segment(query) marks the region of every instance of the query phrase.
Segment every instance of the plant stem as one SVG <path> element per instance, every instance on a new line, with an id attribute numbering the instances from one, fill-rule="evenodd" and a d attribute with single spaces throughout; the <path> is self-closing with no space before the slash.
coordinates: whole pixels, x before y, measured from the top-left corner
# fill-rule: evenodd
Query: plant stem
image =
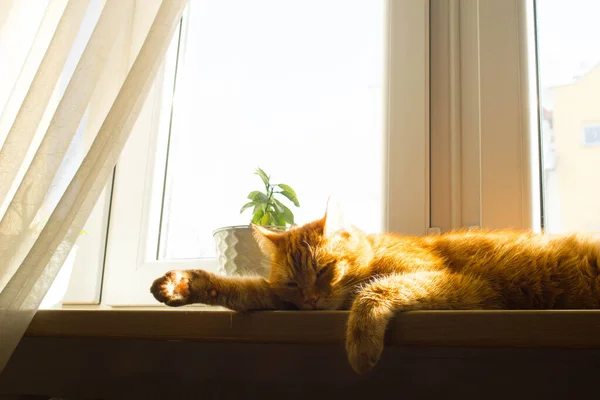
<path id="1" fill-rule="evenodd" d="M 269 207 L 271 198 L 273 194 L 273 186 L 269 185 L 269 187 L 267 187 L 267 190 L 269 193 L 266 206 L 265 209 L 265 215 L 268 211 Z"/>

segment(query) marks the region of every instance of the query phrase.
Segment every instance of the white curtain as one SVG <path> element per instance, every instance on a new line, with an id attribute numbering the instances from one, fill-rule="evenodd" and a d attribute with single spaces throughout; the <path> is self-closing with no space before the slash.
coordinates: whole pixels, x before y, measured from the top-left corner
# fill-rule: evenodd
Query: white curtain
<path id="1" fill-rule="evenodd" d="M 186 0 L 155 0 L 154 4 L 160 3 L 152 24 L 144 30 L 145 39 L 123 81 L 112 94 L 102 84 L 103 73 L 111 66 L 116 35 L 123 29 L 134 7 L 149 7 L 150 0 L 17 0 L 0 0 L 0 158 L 0 372 L 4 367 L 69 253 L 108 179 L 137 118 L 181 16 Z M 96 98 L 105 103 L 106 114 L 89 149 L 82 148 L 78 133 L 90 102 Z"/>

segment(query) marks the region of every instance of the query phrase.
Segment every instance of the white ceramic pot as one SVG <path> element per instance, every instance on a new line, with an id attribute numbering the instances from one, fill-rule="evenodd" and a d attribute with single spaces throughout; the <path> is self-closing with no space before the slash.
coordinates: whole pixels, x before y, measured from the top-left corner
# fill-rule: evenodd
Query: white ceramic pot
<path id="1" fill-rule="evenodd" d="M 231 226 L 218 229 L 213 232 L 213 236 L 215 241 L 217 258 L 219 263 L 221 273 L 228 276 L 259 276 L 268 278 L 270 269 L 269 261 L 263 254 L 253 236 L 251 226 L 247 225 L 245 226 Z"/>

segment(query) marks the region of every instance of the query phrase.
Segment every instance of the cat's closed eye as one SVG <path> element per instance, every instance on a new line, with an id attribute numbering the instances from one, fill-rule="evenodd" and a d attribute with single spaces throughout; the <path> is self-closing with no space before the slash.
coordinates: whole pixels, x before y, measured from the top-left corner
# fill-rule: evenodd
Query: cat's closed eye
<path id="1" fill-rule="evenodd" d="M 289 288 L 294 288 L 298 287 L 298 286 L 297 282 L 291 281 L 289 282 L 287 282 L 286 286 Z"/>
<path id="2" fill-rule="evenodd" d="M 323 267 L 318 271 L 316 275 L 317 277 L 318 278 L 322 276 L 329 268 L 329 266 L 324 266 L 326 267 Z"/>

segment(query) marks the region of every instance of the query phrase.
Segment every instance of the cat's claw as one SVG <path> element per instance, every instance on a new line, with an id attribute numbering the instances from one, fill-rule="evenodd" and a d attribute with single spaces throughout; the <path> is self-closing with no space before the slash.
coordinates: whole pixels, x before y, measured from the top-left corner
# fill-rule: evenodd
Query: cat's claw
<path id="1" fill-rule="evenodd" d="M 164 275 L 156 279 L 153 283 L 150 289 L 151 292 L 157 300 L 169 306 L 181 306 L 189 303 L 190 292 L 190 288 L 189 286 L 190 280 L 185 271 L 169 271 Z"/>

